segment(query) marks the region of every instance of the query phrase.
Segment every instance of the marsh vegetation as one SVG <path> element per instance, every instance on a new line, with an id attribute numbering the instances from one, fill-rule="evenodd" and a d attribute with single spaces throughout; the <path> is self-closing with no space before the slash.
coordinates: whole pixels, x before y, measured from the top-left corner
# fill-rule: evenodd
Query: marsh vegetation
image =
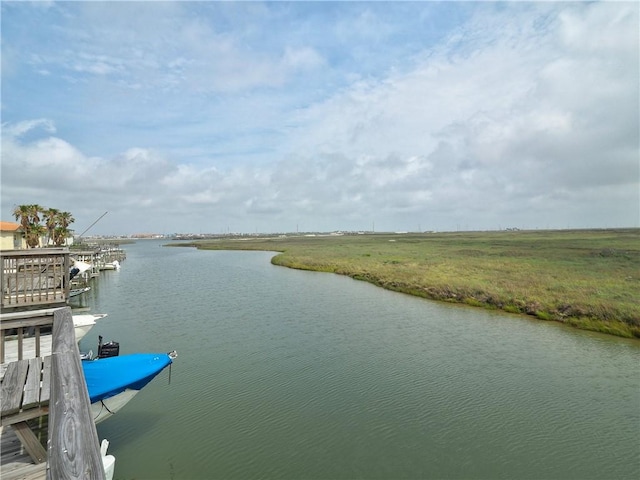
<path id="1" fill-rule="evenodd" d="M 281 252 L 272 259 L 273 264 L 292 268 L 335 273 L 366 281 L 387 289 L 436 300 L 459 303 L 533 316 L 543 320 L 557 321 L 580 328 L 626 337 L 640 338 L 640 230 L 636 229 L 607 230 L 522 231 L 310 236 L 295 236 L 239 239 L 223 238 L 180 244 L 205 249 L 243 250 L 265 250 Z"/>

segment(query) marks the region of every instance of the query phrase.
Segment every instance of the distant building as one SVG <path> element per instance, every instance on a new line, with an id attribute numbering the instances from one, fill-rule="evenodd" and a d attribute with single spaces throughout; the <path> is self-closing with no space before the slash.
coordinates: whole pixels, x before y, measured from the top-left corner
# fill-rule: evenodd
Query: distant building
<path id="1" fill-rule="evenodd" d="M 0 221 L 0 250 L 10 250 L 25 249 L 27 248 L 26 237 L 21 225 L 14 222 Z M 39 238 L 38 248 L 49 246 L 53 246 L 52 240 L 45 234 Z M 69 246 L 73 245 L 73 237 L 69 235 L 65 240 L 62 246 Z"/>
<path id="2" fill-rule="evenodd" d="M 135 233 L 137 234 L 133 234 L 129 237 L 136 239 L 157 239 L 164 238 L 164 234 L 150 233 Z"/>
<path id="3" fill-rule="evenodd" d="M 27 247 L 24 233 L 20 224 L 12 222 L 0 221 L 0 250 L 8 250 L 23 249 Z"/>

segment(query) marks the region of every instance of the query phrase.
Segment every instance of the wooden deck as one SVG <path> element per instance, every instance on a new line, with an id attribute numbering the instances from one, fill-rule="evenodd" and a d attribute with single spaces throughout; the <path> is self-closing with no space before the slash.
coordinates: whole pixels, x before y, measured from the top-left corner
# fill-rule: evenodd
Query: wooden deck
<path id="1" fill-rule="evenodd" d="M 40 441 L 29 424 L 29 420 L 36 419 L 48 414 L 51 382 L 51 356 L 19 360 L 9 364 L 2 382 L 1 395 L 0 423 L 2 427 L 11 426 L 15 434 L 19 439 L 23 447 L 35 463 L 46 462 L 47 454 Z"/>
<path id="2" fill-rule="evenodd" d="M 0 390 L 1 437 L 0 477 L 4 480 L 8 478 L 49 479 L 70 478 L 104 480 L 104 472 L 96 428 L 90 410 L 90 405 L 74 331 L 71 308 L 65 307 L 54 310 L 50 320 L 52 327 L 51 341 L 48 356 L 43 348 L 43 338 L 39 336 L 34 348 L 35 357 L 27 358 L 24 337 L 18 344 L 17 359 L 8 363 Z M 16 321 L 30 323 L 25 319 L 13 319 L 1 321 L 2 327 L 15 326 Z M 4 346 L 8 343 L 3 334 L 3 356 L 11 358 L 10 349 Z"/>
<path id="3" fill-rule="evenodd" d="M 16 435 L 11 427 L 0 427 L 0 477 L 3 480 L 16 480 L 20 479 L 29 480 L 44 480 L 46 477 L 46 463 L 34 464 L 31 458 Z M 35 434 L 41 438 L 46 439 L 46 421 L 45 426 L 40 431 Z"/>
<path id="4" fill-rule="evenodd" d="M 51 355 L 52 336 L 50 333 L 40 336 L 39 355 L 36 355 L 36 337 L 30 337 L 23 340 L 22 358 L 33 358 L 38 357 L 43 358 Z M 0 364 L 0 382 L 1 382 L 10 363 L 18 361 L 19 357 L 17 340 L 8 339 L 5 343 L 5 363 Z"/>

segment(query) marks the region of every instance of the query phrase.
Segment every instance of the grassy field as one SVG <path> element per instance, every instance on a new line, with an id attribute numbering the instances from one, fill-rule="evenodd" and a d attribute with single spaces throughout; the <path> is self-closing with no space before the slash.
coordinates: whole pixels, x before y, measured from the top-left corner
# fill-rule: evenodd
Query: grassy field
<path id="1" fill-rule="evenodd" d="M 206 249 L 265 250 L 282 252 L 273 258 L 271 263 L 292 268 L 336 273 L 367 281 L 387 289 L 442 301 L 454 302 L 534 316 L 542 320 L 558 321 L 580 328 L 626 337 L 640 338 L 640 229 L 612 230 L 483 232 L 415 234 L 382 234 L 327 236 L 292 236 L 275 238 L 215 239 L 180 244 Z"/>

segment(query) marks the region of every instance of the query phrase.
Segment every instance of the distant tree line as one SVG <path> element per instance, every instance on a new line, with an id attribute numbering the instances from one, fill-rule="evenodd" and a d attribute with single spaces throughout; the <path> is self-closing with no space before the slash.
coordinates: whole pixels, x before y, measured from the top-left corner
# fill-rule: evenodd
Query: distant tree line
<path id="1" fill-rule="evenodd" d="M 16 219 L 20 224 L 25 236 L 27 247 L 34 248 L 40 245 L 40 238 L 46 235 L 46 240 L 45 245 L 52 244 L 59 247 L 65 243 L 65 239 L 71 235 L 72 231 L 69 227 L 75 220 L 70 212 L 64 212 L 54 208 L 47 208 L 33 203 L 33 205 L 20 205 L 15 208 L 13 213 Z"/>

